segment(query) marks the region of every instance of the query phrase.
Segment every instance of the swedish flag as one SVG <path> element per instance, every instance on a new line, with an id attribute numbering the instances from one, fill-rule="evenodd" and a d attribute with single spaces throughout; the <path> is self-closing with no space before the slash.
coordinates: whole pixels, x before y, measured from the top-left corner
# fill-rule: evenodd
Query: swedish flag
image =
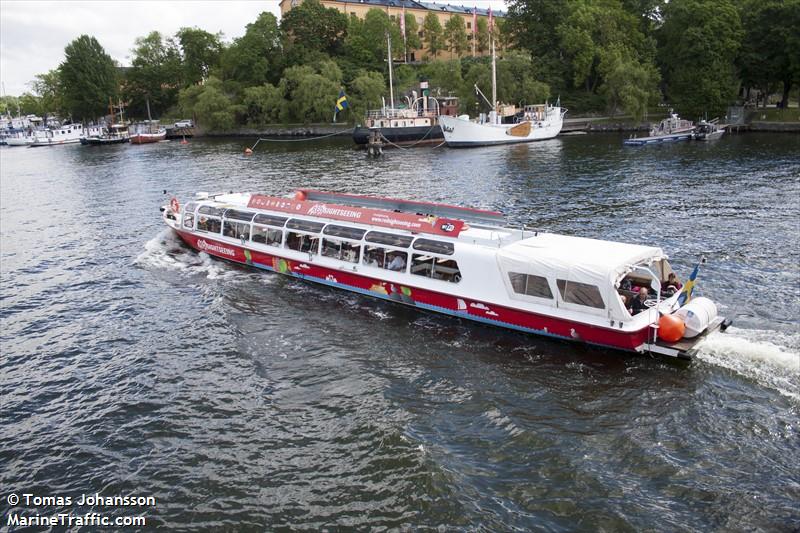
<path id="1" fill-rule="evenodd" d="M 334 122 L 339 111 L 343 111 L 345 109 L 349 108 L 349 103 L 348 105 L 347 97 L 343 90 L 340 90 L 339 96 L 336 102 L 334 113 Z"/>
<path id="2" fill-rule="evenodd" d="M 696 265 L 688 280 L 682 289 L 681 293 L 678 298 L 678 303 L 680 307 L 687 303 L 691 300 L 693 290 L 695 285 L 695 281 L 699 271 L 700 264 L 704 262 L 704 258 L 701 262 Z"/>

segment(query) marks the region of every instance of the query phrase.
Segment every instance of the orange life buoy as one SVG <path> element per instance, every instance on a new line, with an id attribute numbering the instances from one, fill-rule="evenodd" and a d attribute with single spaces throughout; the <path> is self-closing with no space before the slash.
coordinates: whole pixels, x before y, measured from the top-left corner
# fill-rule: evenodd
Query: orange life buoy
<path id="1" fill-rule="evenodd" d="M 177 199 L 178 198 L 173 197 L 170 201 L 170 208 L 171 208 L 173 212 L 178 213 L 180 209 L 180 205 Z"/>

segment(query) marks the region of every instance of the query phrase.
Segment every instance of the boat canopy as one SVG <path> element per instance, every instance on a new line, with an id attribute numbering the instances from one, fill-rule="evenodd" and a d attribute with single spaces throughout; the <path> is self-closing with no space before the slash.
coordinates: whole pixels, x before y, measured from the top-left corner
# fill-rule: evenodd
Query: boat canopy
<path id="1" fill-rule="evenodd" d="M 615 284 L 637 266 L 649 265 L 667 258 L 659 247 L 649 247 L 587 238 L 541 233 L 536 236 L 512 243 L 500 249 L 497 255 L 500 268 L 504 274 L 505 282 L 509 284 L 508 273 L 512 272 L 545 277 L 549 280 L 561 280 L 593 285 L 598 289 L 607 307 L 618 298 Z"/>

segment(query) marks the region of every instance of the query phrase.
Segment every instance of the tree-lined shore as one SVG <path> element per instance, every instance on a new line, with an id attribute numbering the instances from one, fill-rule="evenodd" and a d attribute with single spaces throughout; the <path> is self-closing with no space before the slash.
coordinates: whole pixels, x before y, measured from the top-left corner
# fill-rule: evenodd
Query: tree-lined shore
<path id="1" fill-rule="evenodd" d="M 172 37 L 153 32 L 134 41 L 129 68 L 117 65 L 93 36 L 83 35 L 67 45 L 59 68 L 37 76 L 31 83 L 31 92 L 0 100 L 0 112 L 44 115 L 53 113 L 79 121 L 91 121 L 108 113 L 109 99 L 126 102 L 128 117 L 145 117 L 148 102 L 153 116 L 194 118 L 204 129 L 216 131 L 289 123 L 330 122 L 338 92 L 346 91 L 350 109 L 338 119 L 358 123 L 368 109 L 378 108 L 387 95 L 386 34 L 392 36 L 396 95 L 412 89 L 423 79 L 441 93 L 459 96 L 462 112 L 486 111 L 487 105 L 475 95 L 474 85 L 488 90 L 491 77 L 490 57 L 473 57 L 464 18 L 455 14 L 444 26 L 432 12 L 420 27 L 413 15 L 405 15 L 405 40 L 399 21 L 375 7 L 362 19 L 323 6 L 316 0 L 306 0 L 279 20 L 268 11 L 246 26 L 244 35 L 227 43 L 223 35 L 198 28 L 182 28 Z M 506 17 L 496 19 L 492 29 L 480 18 L 475 33 L 476 50 L 487 51 L 492 36 L 498 44 L 498 99 L 518 106 L 558 98 L 574 113 L 625 114 L 641 121 L 652 107 L 665 102 L 689 118 L 724 115 L 726 106 L 749 99 L 764 107 L 769 102 L 763 95 L 777 95 L 773 104 L 786 108 L 800 83 L 800 0 L 510 0 Z M 407 52 L 424 46 L 433 60 L 406 64 Z M 437 59 L 444 50 L 459 59 Z"/>

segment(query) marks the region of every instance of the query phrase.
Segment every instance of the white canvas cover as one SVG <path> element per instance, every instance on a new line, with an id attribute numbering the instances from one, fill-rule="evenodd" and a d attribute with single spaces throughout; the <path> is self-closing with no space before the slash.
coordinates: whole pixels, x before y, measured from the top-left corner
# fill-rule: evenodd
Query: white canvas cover
<path id="1" fill-rule="evenodd" d="M 660 248 L 636 245 L 577 237 L 541 233 L 536 236 L 515 242 L 500 249 L 497 255 L 499 264 L 510 295 L 515 296 L 508 279 L 508 272 L 516 272 L 547 277 L 551 282 L 555 295 L 555 279 L 561 279 L 594 285 L 598 288 L 607 307 L 618 299 L 614 283 L 638 264 L 648 264 L 666 257 Z"/>

